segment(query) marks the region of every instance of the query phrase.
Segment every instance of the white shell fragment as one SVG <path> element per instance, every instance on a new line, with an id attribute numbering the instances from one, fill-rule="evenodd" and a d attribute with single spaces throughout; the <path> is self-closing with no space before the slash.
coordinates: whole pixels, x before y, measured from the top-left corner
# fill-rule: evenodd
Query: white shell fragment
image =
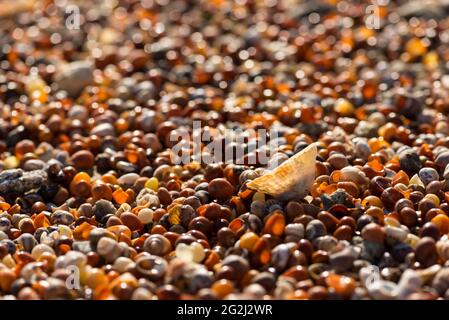
<path id="1" fill-rule="evenodd" d="M 307 147 L 284 162 L 276 168 L 260 177 L 257 178 L 247 184 L 248 188 L 264 193 L 283 200 L 289 200 L 293 198 L 298 198 L 306 196 L 310 189 L 315 179 L 316 169 L 315 163 L 317 154 L 317 148 L 315 144 L 312 144 Z"/>

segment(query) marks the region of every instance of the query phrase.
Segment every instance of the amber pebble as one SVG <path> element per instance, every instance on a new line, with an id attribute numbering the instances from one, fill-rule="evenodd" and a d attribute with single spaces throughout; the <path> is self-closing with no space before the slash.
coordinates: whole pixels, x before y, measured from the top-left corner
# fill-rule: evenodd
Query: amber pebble
<path id="1" fill-rule="evenodd" d="M 138 230 L 142 229 L 143 225 L 140 221 L 138 217 L 134 214 L 130 212 L 124 212 L 120 215 L 120 219 L 124 225 L 125 225 L 132 231 Z"/>
<path id="2" fill-rule="evenodd" d="M 381 208 L 383 207 L 382 201 L 376 196 L 372 196 L 372 195 L 364 198 L 361 204 L 365 207 L 369 207 L 373 206 Z"/>
<path id="3" fill-rule="evenodd" d="M 94 158 L 93 154 L 89 151 L 87 150 L 82 150 L 75 152 L 70 158 L 73 163 L 74 166 L 78 169 L 91 169 L 94 165 Z"/>
<path id="4" fill-rule="evenodd" d="M 374 223 L 368 223 L 363 229 L 361 234 L 363 239 L 370 241 L 379 243 L 383 243 L 385 239 L 385 233 L 383 229 L 378 225 Z"/>
<path id="5" fill-rule="evenodd" d="M 432 217 L 431 222 L 436 225 L 439 230 L 441 234 L 448 234 L 449 232 L 449 218 L 447 215 L 443 214 L 439 214 L 433 218 Z"/>
<path id="6" fill-rule="evenodd" d="M 3 293 L 9 293 L 11 289 L 11 286 L 15 279 L 16 279 L 16 275 L 13 270 L 7 268 L 4 268 L 0 269 L 0 288 Z"/>
<path id="7" fill-rule="evenodd" d="M 253 250 L 254 256 L 258 264 L 263 265 L 264 265 L 270 262 L 271 258 L 270 245 L 268 241 L 264 238 L 263 237 L 258 239 L 253 248 Z"/>
<path id="8" fill-rule="evenodd" d="M 46 228 L 50 226 L 50 222 L 43 212 L 41 212 L 34 217 L 34 225 L 36 229 L 41 227 Z"/>
<path id="9" fill-rule="evenodd" d="M 393 177 L 392 184 L 393 186 L 399 183 L 404 183 L 402 184 L 408 185 L 409 183 L 409 178 L 407 174 L 402 170 L 401 170 Z"/>
<path id="10" fill-rule="evenodd" d="M 283 214 L 279 213 L 274 213 L 268 217 L 265 222 L 265 227 L 264 225 L 263 233 L 268 233 L 276 236 L 280 236 L 284 233 L 285 223 L 285 218 Z"/>
<path id="11" fill-rule="evenodd" d="M 209 270 L 212 270 L 216 264 L 217 265 L 220 261 L 220 257 L 217 252 L 210 250 L 205 250 L 206 252 L 206 257 L 203 263 Z"/>
<path id="12" fill-rule="evenodd" d="M 124 191 L 123 190 L 119 188 L 113 192 L 112 196 L 114 200 L 117 204 L 122 204 L 127 202 L 131 199 L 129 199 L 129 194 Z"/>
<path id="13" fill-rule="evenodd" d="M 256 234 L 252 232 L 248 232 L 241 236 L 240 241 L 240 247 L 248 250 L 251 252 L 254 247 L 254 246 L 259 239 L 259 236 Z"/>
<path id="14" fill-rule="evenodd" d="M 384 218 L 384 212 L 381 208 L 372 206 L 374 207 L 369 207 L 365 212 L 365 214 L 374 218 L 377 223 L 383 224 Z"/>
<path id="15" fill-rule="evenodd" d="M 214 198 L 221 202 L 227 200 L 231 198 L 234 192 L 234 188 L 226 179 L 222 178 L 216 178 L 209 182 L 208 189 L 209 194 Z"/>

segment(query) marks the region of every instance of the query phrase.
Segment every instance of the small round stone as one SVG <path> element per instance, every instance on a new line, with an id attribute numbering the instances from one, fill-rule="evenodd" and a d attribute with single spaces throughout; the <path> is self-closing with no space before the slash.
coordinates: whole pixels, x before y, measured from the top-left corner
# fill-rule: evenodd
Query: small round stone
<path id="1" fill-rule="evenodd" d="M 222 178 L 216 178 L 209 182 L 208 189 L 209 194 L 220 201 L 224 201 L 231 198 L 234 192 L 234 189 L 232 185 L 226 179 Z"/>

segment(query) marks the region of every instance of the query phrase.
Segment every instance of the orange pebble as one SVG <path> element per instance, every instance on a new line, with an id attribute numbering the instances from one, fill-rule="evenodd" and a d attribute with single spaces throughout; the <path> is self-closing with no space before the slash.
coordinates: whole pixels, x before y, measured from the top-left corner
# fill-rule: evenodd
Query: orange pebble
<path id="1" fill-rule="evenodd" d="M 220 299 L 222 299 L 235 290 L 234 284 L 230 281 L 226 279 L 221 279 L 212 284 L 211 289 Z"/>
<path id="2" fill-rule="evenodd" d="M 280 236 L 284 233 L 285 223 L 285 218 L 283 214 L 279 213 L 275 213 L 273 214 L 267 218 L 264 229 L 263 228 L 263 233 L 268 233 L 273 235 Z"/>
<path id="3" fill-rule="evenodd" d="M 50 222 L 47 217 L 46 217 L 44 213 L 40 212 L 42 213 L 37 214 L 34 219 L 34 224 L 36 229 L 39 228 L 46 228 L 50 226 Z"/>
<path id="4" fill-rule="evenodd" d="M 437 226 L 441 233 L 442 234 L 448 234 L 449 232 L 449 217 L 443 214 L 438 214 L 438 215 L 434 217 L 431 221 L 433 223 Z"/>
<path id="5" fill-rule="evenodd" d="M 335 274 L 329 274 L 325 281 L 328 286 L 334 289 L 336 293 L 344 297 L 345 298 L 349 298 L 353 293 L 356 287 L 356 285 L 355 281 L 351 278 L 346 276 L 342 276 Z"/>
<path id="6" fill-rule="evenodd" d="M 118 190 L 114 191 L 112 195 L 115 202 L 119 204 L 122 204 L 128 201 L 129 199 L 129 194 L 124 191 L 121 189 L 116 189 Z"/>
<path id="7" fill-rule="evenodd" d="M 76 240 L 87 240 L 89 236 L 90 232 L 94 227 L 88 223 L 87 222 L 83 222 L 83 223 L 76 227 L 73 232 L 73 235 Z"/>

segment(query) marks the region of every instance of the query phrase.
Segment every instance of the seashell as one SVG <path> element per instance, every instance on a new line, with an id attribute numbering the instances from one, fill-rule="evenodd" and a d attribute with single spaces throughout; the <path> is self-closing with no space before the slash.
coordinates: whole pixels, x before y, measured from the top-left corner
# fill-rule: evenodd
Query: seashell
<path id="1" fill-rule="evenodd" d="M 312 144 L 301 151 L 284 162 L 276 168 L 260 177 L 247 183 L 247 187 L 262 193 L 271 195 L 271 196 L 286 200 L 298 197 L 303 197 L 307 195 L 314 181 L 316 169 L 315 164 L 317 153 L 317 148 L 315 144 Z"/>
<path id="2" fill-rule="evenodd" d="M 158 280 L 164 276 L 167 270 L 167 264 L 166 260 L 160 257 L 147 254 L 149 255 L 143 255 L 139 257 L 136 261 L 136 270 L 143 276 L 152 281 Z"/>
<path id="3" fill-rule="evenodd" d="M 176 248 L 176 256 L 182 260 L 188 262 L 193 262 L 198 263 L 202 261 L 204 259 L 205 255 L 203 246 L 199 243 L 195 242 L 191 243 L 192 244 L 179 243 Z"/>
<path id="4" fill-rule="evenodd" d="M 148 252 L 151 254 L 159 256 L 164 256 L 170 252 L 172 248 L 170 241 L 165 237 L 163 235 L 157 234 L 153 234 L 148 237 L 144 242 L 143 247 L 144 251 Z"/>
<path id="5" fill-rule="evenodd" d="M 442 260 L 447 261 L 449 260 L 449 240 L 439 240 L 436 244 L 438 254 Z"/>

